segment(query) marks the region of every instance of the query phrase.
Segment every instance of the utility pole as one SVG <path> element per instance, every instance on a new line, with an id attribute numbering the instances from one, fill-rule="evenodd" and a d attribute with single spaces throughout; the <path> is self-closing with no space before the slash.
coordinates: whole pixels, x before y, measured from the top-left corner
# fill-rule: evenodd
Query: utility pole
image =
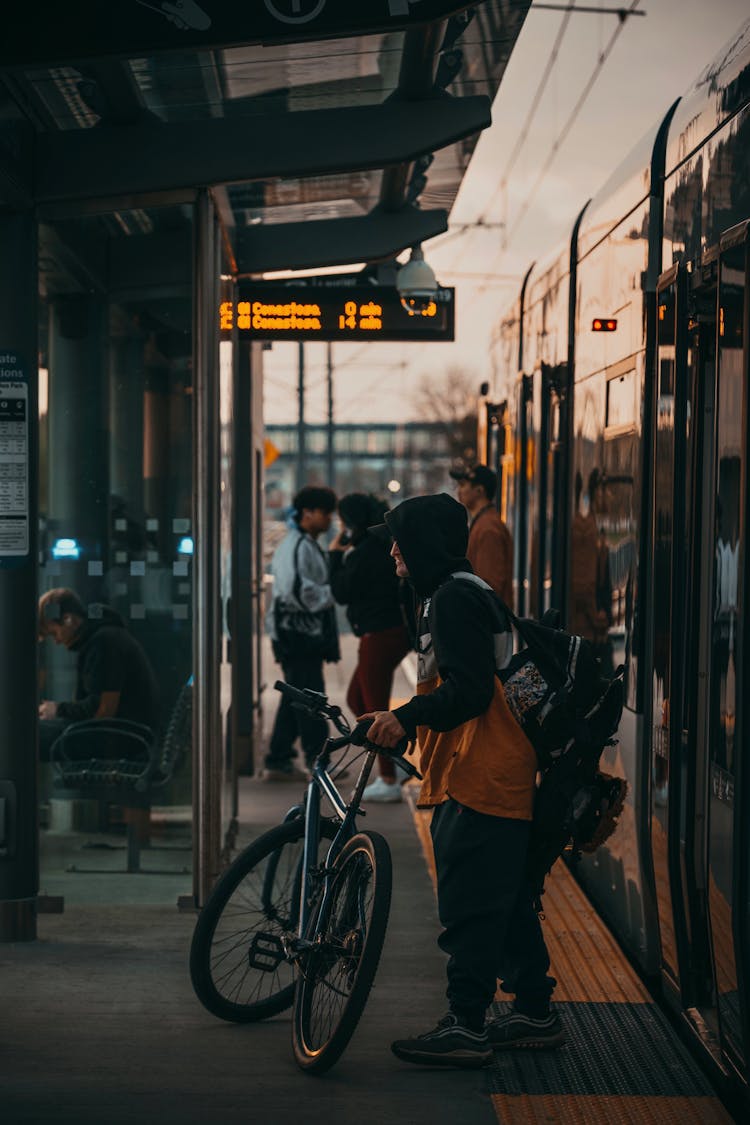
<path id="1" fill-rule="evenodd" d="M 334 488 L 334 410 L 333 385 L 332 342 L 327 343 L 327 396 L 328 409 L 327 416 L 327 482 L 329 487 Z"/>
<path id="2" fill-rule="evenodd" d="M 304 414 L 305 378 L 304 343 L 300 340 L 298 344 L 298 420 L 297 433 L 298 443 L 297 466 L 297 485 L 296 490 L 298 491 L 304 486 L 306 477 L 305 419 Z"/>

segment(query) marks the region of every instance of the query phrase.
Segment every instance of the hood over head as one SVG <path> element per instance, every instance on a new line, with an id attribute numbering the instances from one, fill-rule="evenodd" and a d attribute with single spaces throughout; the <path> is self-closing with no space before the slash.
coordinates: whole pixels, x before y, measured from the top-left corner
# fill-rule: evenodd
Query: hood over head
<path id="1" fill-rule="evenodd" d="M 430 596 L 451 573 L 462 570 L 471 571 L 471 567 L 466 558 L 468 539 L 468 522 L 466 509 L 457 500 L 445 493 L 435 495 L 421 496 L 404 501 L 385 515 L 385 523 L 390 534 L 397 543 L 409 572 L 410 581 L 421 596 Z"/>

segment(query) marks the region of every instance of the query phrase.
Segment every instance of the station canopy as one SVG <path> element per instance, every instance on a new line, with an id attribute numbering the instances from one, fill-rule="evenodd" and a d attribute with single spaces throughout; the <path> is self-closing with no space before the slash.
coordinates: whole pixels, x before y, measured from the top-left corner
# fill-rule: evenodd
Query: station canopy
<path id="1" fill-rule="evenodd" d="M 0 146 L 0 206 L 17 210 L 33 207 L 41 220 L 55 220 L 58 262 L 65 258 L 59 240 L 76 242 L 76 221 L 95 216 L 110 242 L 160 232 L 173 211 L 193 202 L 200 187 L 212 190 L 237 275 L 388 260 L 409 246 L 442 233 L 480 132 L 489 125 L 491 105 L 524 21 L 531 0 L 491 0 L 470 4 L 446 0 L 257 0 L 240 4 L 235 0 L 125 0 L 114 6 L 98 0 L 70 0 L 63 6 L 18 4 L 0 42 Z"/>

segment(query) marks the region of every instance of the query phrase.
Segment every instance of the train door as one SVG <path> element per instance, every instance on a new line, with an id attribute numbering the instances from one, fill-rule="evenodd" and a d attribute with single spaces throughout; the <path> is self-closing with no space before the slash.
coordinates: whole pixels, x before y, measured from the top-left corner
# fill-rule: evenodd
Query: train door
<path id="1" fill-rule="evenodd" d="M 660 278 L 657 290 L 657 356 L 655 383 L 652 498 L 651 638 L 651 801 L 650 812 L 651 842 L 660 936 L 662 973 L 667 990 L 677 995 L 680 1007 L 690 1007 L 692 1000 L 688 979 L 689 915 L 686 907 L 687 801 L 695 766 L 682 735 L 689 728 L 683 716 L 685 660 L 688 649 L 685 632 L 689 618 L 685 579 L 691 539 L 690 514 L 685 485 L 694 412 L 691 401 L 692 390 L 687 367 L 687 288 L 685 271 L 675 266 Z"/>
<path id="2" fill-rule="evenodd" d="M 701 589 L 704 627 L 700 648 L 701 672 L 706 688 L 701 727 L 707 776 L 705 811 L 707 818 L 706 861 L 706 889 L 719 1033 L 724 1054 L 743 1071 L 747 1056 L 747 1011 L 742 1012 L 743 980 L 747 982 L 748 847 L 750 840 L 747 812 L 748 754 L 744 724 L 742 684 L 745 604 L 744 576 L 747 485 L 748 333 L 748 225 L 729 231 L 721 240 L 718 267 L 716 359 L 713 381 L 713 417 L 704 411 L 707 426 L 711 423 L 711 491 L 704 491 L 704 566 Z"/>
<path id="3" fill-rule="evenodd" d="M 528 614 L 530 609 L 529 586 L 529 563 L 530 559 L 529 542 L 530 530 L 534 525 L 531 504 L 533 473 L 533 376 L 523 374 L 517 388 L 518 444 L 516 450 L 516 477 L 518 484 L 516 512 L 517 516 L 515 546 L 516 565 L 515 570 L 518 580 L 516 595 L 516 612 L 522 616 Z"/>
<path id="4" fill-rule="evenodd" d="M 566 491 L 563 458 L 564 454 L 564 439 L 562 414 L 561 379 L 566 370 L 564 366 L 552 367 L 542 363 L 542 393 L 539 449 L 539 503 L 540 523 L 539 546 L 539 579 L 538 602 L 540 615 L 552 606 L 562 611 L 562 594 L 564 587 L 564 576 L 562 572 L 564 557 L 563 529 L 565 525 L 565 503 Z"/>

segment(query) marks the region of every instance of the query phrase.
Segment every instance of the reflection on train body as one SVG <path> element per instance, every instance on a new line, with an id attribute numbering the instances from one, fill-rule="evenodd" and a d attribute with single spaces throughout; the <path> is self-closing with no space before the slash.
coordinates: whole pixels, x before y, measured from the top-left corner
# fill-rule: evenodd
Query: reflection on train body
<path id="1" fill-rule="evenodd" d="M 750 1043 L 750 824 L 741 811 L 750 807 L 750 763 L 743 705 L 747 694 L 746 540 L 750 291 L 750 199 L 747 158 L 750 147 L 750 22 L 631 154 L 578 217 L 568 245 L 529 269 L 517 301 L 498 325 L 493 352 L 494 381 L 480 411 L 484 455 L 502 477 L 500 503 L 516 541 L 515 578 L 519 610 L 536 616 L 552 604 L 561 608 L 566 626 L 595 643 L 604 673 L 626 664 L 626 702 L 617 747 L 605 752 L 603 767 L 627 776 L 631 790 L 618 832 L 577 870 L 587 892 L 646 972 L 659 975 L 665 997 L 695 1028 L 696 1043 L 713 1040 L 715 1055 L 746 1091 Z"/>

